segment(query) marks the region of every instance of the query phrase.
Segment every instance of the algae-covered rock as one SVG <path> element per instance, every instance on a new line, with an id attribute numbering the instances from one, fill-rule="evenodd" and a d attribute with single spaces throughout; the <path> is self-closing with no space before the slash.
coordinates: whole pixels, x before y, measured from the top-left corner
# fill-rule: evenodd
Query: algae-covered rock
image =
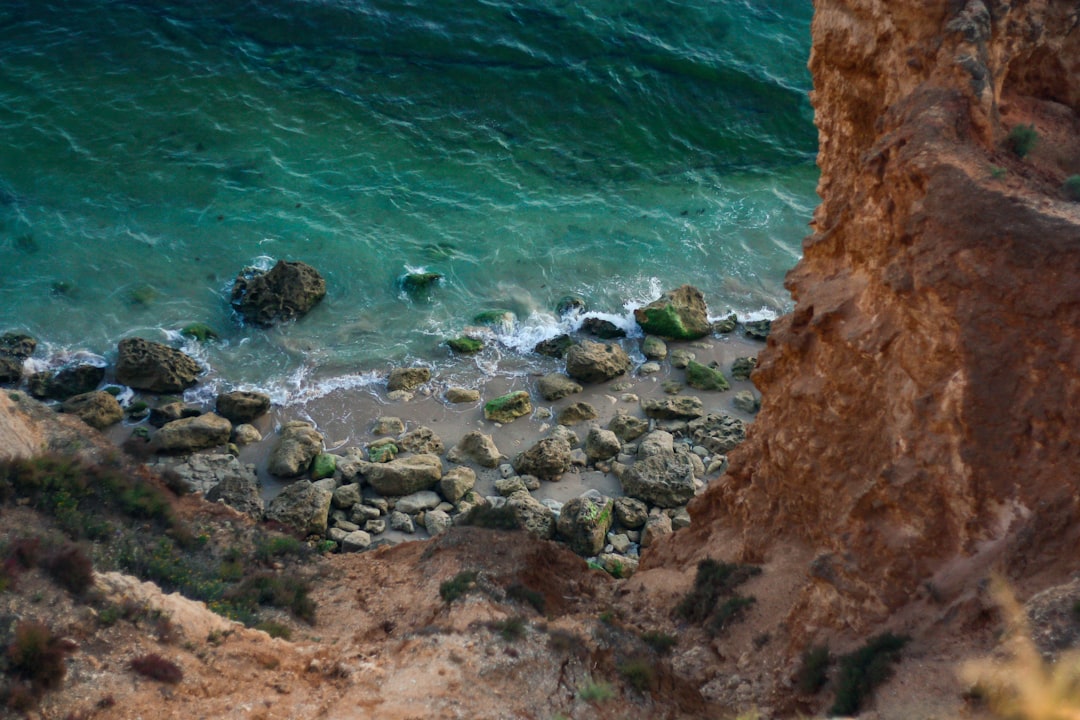
<path id="1" fill-rule="evenodd" d="M 423 298 L 429 294 L 443 277 L 441 274 L 432 272 L 426 272 L 422 273 L 408 273 L 401 278 L 401 285 L 403 290 L 410 296 L 416 298 Z"/>
<path id="2" fill-rule="evenodd" d="M 386 463 L 396 458 L 399 451 L 398 447 L 392 440 L 388 440 L 372 443 L 368 448 L 368 455 L 371 462 L 376 463 Z"/>
<path id="3" fill-rule="evenodd" d="M 482 340 L 476 338 L 464 336 L 450 339 L 446 341 L 447 346 L 454 352 L 458 354 L 474 354 L 483 349 L 484 345 Z"/>
<path id="4" fill-rule="evenodd" d="M 219 334 L 206 323 L 197 322 L 187 325 L 179 331 L 181 335 L 194 339 L 201 343 L 204 343 L 219 339 Z"/>
<path id="5" fill-rule="evenodd" d="M 594 556 L 602 551 L 606 543 L 606 535 L 612 524 L 614 517 L 614 504 L 611 498 L 595 498 L 587 496 L 580 496 L 567 502 L 563 507 L 558 519 L 557 526 L 558 535 L 566 541 L 572 551 L 586 557 Z"/>
<path id="6" fill-rule="evenodd" d="M 503 309 L 494 309 L 480 312 L 474 316 L 473 321 L 476 325 L 512 327 L 516 319 L 515 314 L 511 311 Z"/>
<path id="7" fill-rule="evenodd" d="M 569 335 L 565 334 L 559 334 L 561 335 L 538 342 L 534 347 L 534 352 L 545 356 L 557 358 L 563 358 L 575 343 Z"/>
<path id="8" fill-rule="evenodd" d="M 251 267 L 244 269 L 237 277 L 232 288 L 231 303 L 246 321 L 261 326 L 268 326 L 278 322 L 301 317 L 309 312 L 326 295 L 326 283 L 318 271 L 306 263 L 280 260 L 271 270 L 265 272 Z"/>
<path id="9" fill-rule="evenodd" d="M 634 311 L 636 321 L 646 333 L 673 340 L 694 340 L 708 335 L 711 329 L 707 314 L 707 309 L 702 293 L 691 285 L 685 285 L 665 294 L 657 300 Z"/>
<path id="10" fill-rule="evenodd" d="M 730 389 L 730 385 L 720 370 L 691 360 L 686 367 L 687 384 L 696 389 L 707 391 L 725 391 Z"/>
<path id="11" fill-rule="evenodd" d="M 484 415 L 486 419 L 494 422 L 505 423 L 511 422 L 517 418 L 531 413 L 533 409 L 528 392 L 524 391 L 517 391 L 496 398 L 484 404 Z"/>
<path id="12" fill-rule="evenodd" d="M 431 372 L 429 368 L 423 367 L 410 367 L 406 368 L 395 368 L 391 370 L 388 379 L 388 391 L 395 391 L 400 390 L 409 391 L 413 390 L 427 382 L 431 379 Z"/>
<path id="13" fill-rule="evenodd" d="M 336 456 L 328 453 L 319 453 L 312 462 L 310 473 L 312 480 L 318 480 L 333 477 L 336 470 Z"/>

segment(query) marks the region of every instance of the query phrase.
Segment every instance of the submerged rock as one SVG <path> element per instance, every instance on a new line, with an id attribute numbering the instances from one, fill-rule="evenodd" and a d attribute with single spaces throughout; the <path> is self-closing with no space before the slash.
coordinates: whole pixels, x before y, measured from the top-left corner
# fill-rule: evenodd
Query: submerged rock
<path id="1" fill-rule="evenodd" d="M 442 278 L 442 274 L 431 272 L 423 273 L 408 273 L 401 278 L 401 285 L 403 290 L 411 297 L 418 299 L 427 297 Z"/>
<path id="2" fill-rule="evenodd" d="M 25 333 L 13 332 L 7 332 L 0 336 L 0 356 L 12 357 L 20 360 L 24 360 L 30 357 L 37 347 L 37 341 L 31 336 Z"/>
<path id="3" fill-rule="evenodd" d="M 447 346 L 454 352 L 458 354 L 474 354 L 483 349 L 484 345 L 483 341 L 479 339 L 467 336 L 462 336 L 446 340 Z"/>
<path id="4" fill-rule="evenodd" d="M 687 284 L 665 294 L 657 300 L 634 311 L 636 321 L 646 333 L 673 340 L 694 340 L 708 335 L 711 329 L 707 315 L 707 309 L 702 293 L 694 287 Z"/>
<path id="5" fill-rule="evenodd" d="M 588 308 L 585 299 L 579 296 L 573 295 L 567 295 L 560 298 L 555 307 L 556 314 L 560 317 L 564 317 L 573 314 L 580 314 L 586 312 Z"/>
<path id="6" fill-rule="evenodd" d="M 238 275 L 232 288 L 231 303 L 246 321 L 262 327 L 305 316 L 326 295 L 326 282 L 313 267 L 304 263 L 280 260 L 271 270 L 265 272 L 252 268 L 247 268 Z"/>

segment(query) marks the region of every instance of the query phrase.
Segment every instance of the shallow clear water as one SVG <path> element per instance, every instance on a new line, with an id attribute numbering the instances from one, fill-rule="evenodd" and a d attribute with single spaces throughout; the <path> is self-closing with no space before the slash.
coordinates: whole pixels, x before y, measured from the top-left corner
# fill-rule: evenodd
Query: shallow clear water
<path id="1" fill-rule="evenodd" d="M 498 349 L 478 361 L 485 370 L 557 330 L 552 307 L 564 293 L 583 294 L 593 308 L 627 322 L 629 308 L 684 282 L 701 287 L 713 312 L 776 313 L 789 307 L 782 276 L 794 264 L 816 199 L 815 134 L 807 101 L 810 1 L 662 0 L 475 0 L 457 3 L 414 0 L 218 0 L 214 2 L 31 0 L 0 4 L 0 329 L 28 330 L 54 350 L 83 349 L 108 356 L 122 337 L 137 334 L 160 340 L 192 321 L 208 322 L 223 339 L 198 350 L 199 357 L 230 383 L 262 386 L 383 369 L 390 363 L 447 359 L 441 340 L 459 333 L 480 309 L 507 308 L 518 314 L 518 325 L 501 333 Z M 278 259 L 305 260 L 326 276 L 329 296 L 309 317 L 271 330 L 243 327 L 231 313 L 227 294 L 237 271 Z M 411 302 L 398 287 L 403 272 L 422 268 L 446 276 L 429 301 Z"/>

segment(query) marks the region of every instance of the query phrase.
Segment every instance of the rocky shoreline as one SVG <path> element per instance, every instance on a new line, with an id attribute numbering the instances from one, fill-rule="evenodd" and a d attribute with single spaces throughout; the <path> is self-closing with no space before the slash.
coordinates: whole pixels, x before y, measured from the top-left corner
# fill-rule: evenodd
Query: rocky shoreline
<path id="1" fill-rule="evenodd" d="M 748 381 L 767 325 L 740 325 L 734 317 L 710 324 L 700 291 L 685 285 L 635 313 L 645 339 L 630 340 L 602 321 L 584 322 L 580 334 L 538 344 L 537 352 L 565 363 L 560 372 L 488 380 L 480 389 L 457 386 L 421 366 L 391 368 L 383 386 L 342 391 L 305 406 L 273 407 L 268 394 L 252 391 L 222 392 L 208 408 L 171 396 L 197 384 L 201 366 L 180 350 L 139 338 L 120 341 L 115 366 L 75 365 L 22 378 L 22 363 L 34 353 L 34 339 L 13 332 L 0 338 L 1 380 L 80 418 L 142 460 L 179 476 L 190 489 L 258 520 L 271 520 L 291 529 L 322 551 L 356 552 L 387 543 L 439 535 L 455 524 L 520 529 L 542 539 L 557 539 L 616 577 L 632 575 L 641 549 L 691 522 L 685 504 L 726 467 L 726 453 L 741 441 L 759 402 Z M 318 302 L 318 291 L 281 289 L 286 281 L 262 282 L 248 274 L 241 277 L 266 305 L 288 308 L 284 320 L 302 315 L 297 295 Z M 267 277 L 284 268 L 310 285 L 318 275 L 299 263 L 280 263 Z M 266 310 L 251 310 L 251 316 L 266 324 L 276 319 Z M 569 297 L 559 312 L 580 312 L 580 305 Z M 476 351 L 475 345 L 459 342 L 462 354 Z M 273 288 L 286 293 L 287 300 L 273 299 Z"/>

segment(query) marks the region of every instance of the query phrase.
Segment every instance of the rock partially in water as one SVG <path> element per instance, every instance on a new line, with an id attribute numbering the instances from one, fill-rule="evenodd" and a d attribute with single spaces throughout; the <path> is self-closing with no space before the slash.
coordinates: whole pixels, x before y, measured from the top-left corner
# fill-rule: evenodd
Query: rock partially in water
<path id="1" fill-rule="evenodd" d="M 393 368 L 389 374 L 387 387 L 389 391 L 411 391 L 430 381 L 431 377 L 431 372 L 429 368 L 423 367 L 410 367 L 406 368 Z"/>
<path id="2" fill-rule="evenodd" d="M 234 391 L 218 394 L 216 401 L 216 409 L 218 414 L 237 424 L 249 423 L 264 415 L 269 411 L 271 404 L 271 397 L 264 393 L 252 391 Z"/>
<path id="3" fill-rule="evenodd" d="M 271 270 L 265 272 L 252 268 L 247 268 L 238 275 L 232 288 L 231 303 L 247 322 L 261 326 L 269 326 L 278 322 L 290 320 L 304 316 L 326 295 L 326 283 L 318 271 L 306 263 L 280 260 Z"/>
<path id="4" fill-rule="evenodd" d="M 591 317 L 583 320 L 580 330 L 582 332 L 604 340 L 616 339 L 626 337 L 626 331 L 609 321 L 599 318 Z"/>
<path id="5" fill-rule="evenodd" d="M 541 341 L 534 346 L 534 352 L 545 356 L 562 359 L 567 353 L 575 344 L 571 337 L 565 333 L 552 338 Z"/>
<path id="6" fill-rule="evenodd" d="M 580 344 L 571 347 L 566 356 L 566 372 L 573 379 L 587 383 L 597 383 L 604 382 L 627 372 L 633 364 L 626 353 L 618 344 L 604 344 L 584 341 Z"/>
<path id="7" fill-rule="evenodd" d="M 484 418 L 493 422 L 508 423 L 518 418 L 531 413 L 533 409 L 528 392 L 524 391 L 517 391 L 499 397 L 489 401 L 484 405 Z"/>
<path id="8" fill-rule="evenodd" d="M 583 391 L 583 387 L 563 373 L 551 373 L 539 378 L 537 382 L 537 391 L 546 401 L 553 402 Z"/>
<path id="9" fill-rule="evenodd" d="M 115 371 L 117 381 L 136 389 L 159 393 L 174 393 L 181 392 L 196 383 L 201 368 L 194 359 L 182 352 L 162 344 L 139 338 L 127 338 L 118 344 L 118 356 Z"/>
<path id="10" fill-rule="evenodd" d="M 657 300 L 634 311 L 636 321 L 646 333 L 672 340 L 694 340 L 708 335 L 711 330 L 703 295 L 696 287 L 685 285 L 666 293 Z"/>
<path id="11" fill-rule="evenodd" d="M 96 391 L 74 396 L 66 400 L 62 406 L 62 412 L 73 414 L 92 427 L 101 430 L 118 422 L 123 419 L 123 410 L 116 398 L 104 391 Z"/>
<path id="12" fill-rule="evenodd" d="M 73 396 L 91 392 L 103 381 L 105 374 L 105 367 L 87 363 L 81 363 L 62 368 L 58 370 L 36 373 L 30 376 L 28 382 L 28 389 L 35 398 L 44 399 L 64 400 Z M 120 379 L 118 370 L 118 380 L 125 382 Z"/>

